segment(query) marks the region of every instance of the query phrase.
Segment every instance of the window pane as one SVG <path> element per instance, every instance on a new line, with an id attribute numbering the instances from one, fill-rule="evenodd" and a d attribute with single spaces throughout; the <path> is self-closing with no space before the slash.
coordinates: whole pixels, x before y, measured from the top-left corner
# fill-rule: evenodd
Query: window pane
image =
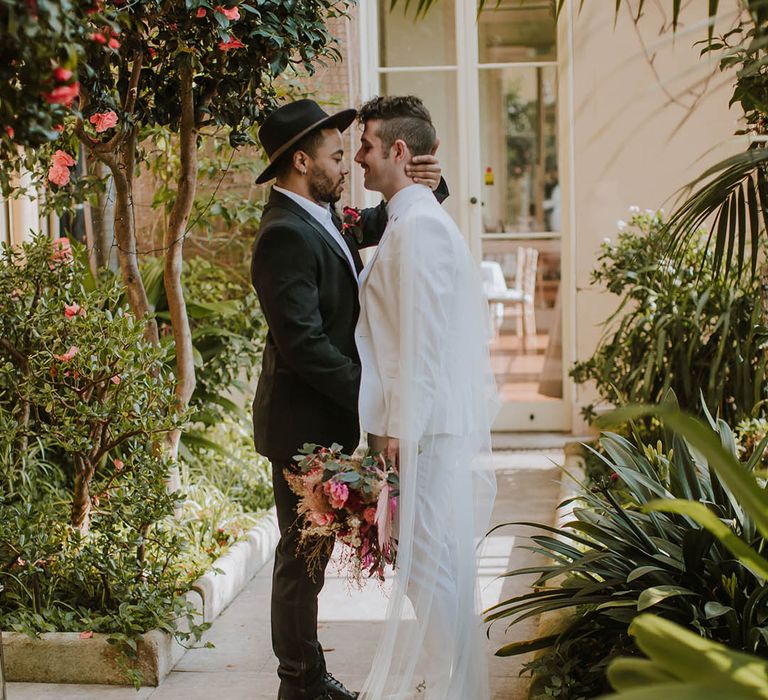
<path id="1" fill-rule="evenodd" d="M 415 20 L 413 7 L 417 3 L 412 3 L 407 15 L 404 10 L 406 3 L 402 0 L 391 13 L 389 9 L 392 0 L 379 0 L 379 28 L 380 66 L 385 67 L 456 65 L 455 20 L 455 0 L 442 0 L 434 4 L 426 15 Z"/>
<path id="2" fill-rule="evenodd" d="M 503 0 L 497 5 L 494 0 L 489 0 L 480 14 L 478 23 L 480 63 L 500 63 L 556 60 L 556 24 L 552 11 L 552 2 L 548 0 Z"/>
<path id="3" fill-rule="evenodd" d="M 552 66 L 541 67 L 517 67 L 501 69 L 483 69 L 479 71 L 481 142 L 483 178 L 483 228 L 486 233 L 560 231 L 560 194 L 557 157 L 556 67 Z"/>
<path id="4" fill-rule="evenodd" d="M 444 177 L 450 188 L 452 184 L 457 182 L 459 162 L 458 144 L 459 138 L 456 114 L 457 96 L 456 75 L 455 71 L 426 71 L 406 73 L 386 74 L 381 76 L 381 90 L 383 95 L 416 95 L 422 100 L 430 112 L 440 143 L 437 155 L 439 159 Z M 460 203 L 455 193 L 457 189 L 453 187 L 454 196 L 448 197 L 443 206 L 457 222 Z"/>
<path id="5" fill-rule="evenodd" d="M 495 333 L 491 346 L 491 360 L 502 400 L 524 402 L 557 400 L 563 397 L 562 376 L 562 362 L 561 313 L 559 300 L 561 260 L 559 239 L 537 239 L 519 240 L 487 239 L 483 241 L 481 270 L 490 313 Z"/>

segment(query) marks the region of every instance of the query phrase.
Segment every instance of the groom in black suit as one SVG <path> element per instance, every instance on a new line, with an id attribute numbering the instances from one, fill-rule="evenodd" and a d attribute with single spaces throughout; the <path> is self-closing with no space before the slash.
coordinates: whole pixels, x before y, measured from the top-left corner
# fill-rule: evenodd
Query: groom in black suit
<path id="1" fill-rule="evenodd" d="M 358 697 L 327 672 L 321 644 L 317 640 L 317 597 L 323 585 L 326 559 L 314 579 L 308 574 L 305 560 L 298 553 L 297 497 L 289 489 L 282 472 L 294 466 L 293 457 L 305 442 L 326 445 L 339 442 L 349 454 L 359 443 L 358 399 L 360 365 L 353 335 L 359 312 L 357 277 L 363 266 L 358 249 L 377 244 L 388 221 L 384 205 L 362 211 L 359 239 L 345 232 L 333 206 L 340 198 L 347 174 L 341 133 L 356 119 L 353 108 L 329 116 L 313 100 L 300 100 L 277 109 L 263 124 L 258 134 L 271 163 L 256 181 L 262 183 L 277 177 L 262 218 L 252 257 L 252 279 L 269 327 L 253 409 L 255 447 L 272 462 L 274 493 L 281 538 L 275 554 L 271 616 L 273 648 L 279 662 L 280 700 L 348 700 Z M 440 171 L 433 156 L 423 156 L 410 174 L 423 183 L 435 185 Z M 434 194 L 442 201 L 448 194 L 443 180 Z"/>

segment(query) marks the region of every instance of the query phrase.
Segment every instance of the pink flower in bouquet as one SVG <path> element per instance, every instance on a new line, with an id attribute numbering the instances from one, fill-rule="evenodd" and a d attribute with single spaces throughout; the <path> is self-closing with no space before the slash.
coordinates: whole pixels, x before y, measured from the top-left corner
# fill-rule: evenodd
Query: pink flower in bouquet
<path id="1" fill-rule="evenodd" d="M 217 6 L 214 10 L 224 15 L 228 20 L 232 21 L 240 19 L 240 13 L 238 7 L 225 8 L 222 6 Z"/>
<path id="2" fill-rule="evenodd" d="M 344 483 L 335 481 L 332 479 L 324 483 L 324 491 L 329 498 L 330 505 L 335 509 L 339 509 L 343 507 L 349 496 L 349 487 Z"/>
<path id="3" fill-rule="evenodd" d="M 59 149 L 53 154 L 52 158 L 52 162 L 54 166 L 66 167 L 70 167 L 75 165 L 75 161 L 73 157 L 64 151 Z"/>
<path id="4" fill-rule="evenodd" d="M 367 524 L 372 525 L 376 522 L 376 508 L 372 506 L 365 509 L 363 513 L 363 518 Z"/>
<path id="5" fill-rule="evenodd" d="M 314 524 L 321 527 L 326 526 L 332 524 L 335 518 L 333 513 L 311 512 L 307 514 L 307 518 Z"/>
<path id="6" fill-rule="evenodd" d="M 100 133 L 112 128 L 117 124 L 118 120 L 117 114 L 112 110 L 101 113 L 96 113 L 90 116 L 89 120 L 95 127 L 96 132 Z"/>

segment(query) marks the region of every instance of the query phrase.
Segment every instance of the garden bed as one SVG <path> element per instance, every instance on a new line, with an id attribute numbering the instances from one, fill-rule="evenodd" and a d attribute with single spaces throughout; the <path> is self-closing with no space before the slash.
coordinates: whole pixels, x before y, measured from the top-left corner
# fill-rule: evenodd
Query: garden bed
<path id="1" fill-rule="evenodd" d="M 7 681 L 123 685 L 131 684 L 126 668 L 141 673 L 143 686 L 158 686 L 185 653 L 186 648 L 171 635 L 160 630 L 151 630 L 136 639 L 137 660 L 127 660 L 110 640 L 108 633 L 42 633 L 37 639 L 21 633 L 3 632 Z M 194 582 L 186 596 L 204 622 L 211 622 L 224 610 L 271 557 L 279 536 L 275 511 L 273 507 L 264 517 L 224 554 L 214 561 L 209 571 Z M 180 629 L 184 631 L 185 620 L 180 620 Z"/>

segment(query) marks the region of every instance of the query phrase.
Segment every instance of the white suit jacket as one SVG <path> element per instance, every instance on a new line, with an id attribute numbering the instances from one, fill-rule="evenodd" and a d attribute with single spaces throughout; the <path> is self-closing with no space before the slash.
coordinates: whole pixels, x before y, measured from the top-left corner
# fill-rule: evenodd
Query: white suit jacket
<path id="1" fill-rule="evenodd" d="M 398 192 L 387 205 L 390 220 L 374 256 L 361 274 L 360 313 L 355 335 L 362 368 L 359 410 L 362 429 L 372 434 L 415 440 L 426 434 L 464 434 L 471 418 L 467 413 L 473 388 L 453 381 L 452 377 L 468 375 L 460 371 L 461 363 L 474 361 L 465 350 L 471 343 L 459 342 L 461 334 L 469 330 L 462 321 L 476 311 L 479 282 L 476 265 L 456 225 L 424 185 L 412 185 Z M 400 401 L 405 380 L 411 404 L 405 410 Z M 483 343 L 476 337 L 474 347 Z"/>

